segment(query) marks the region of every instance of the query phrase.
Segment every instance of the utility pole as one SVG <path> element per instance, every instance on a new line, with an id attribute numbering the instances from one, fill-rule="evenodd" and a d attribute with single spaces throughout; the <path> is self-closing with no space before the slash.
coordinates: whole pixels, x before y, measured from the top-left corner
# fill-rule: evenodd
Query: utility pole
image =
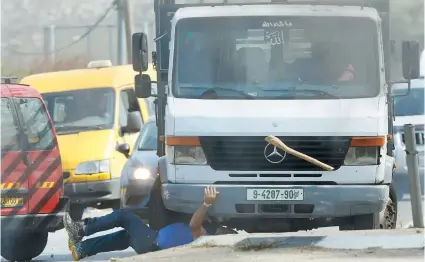
<path id="1" fill-rule="evenodd" d="M 55 49 L 55 30 L 56 32 L 54 24 L 49 26 L 44 27 L 44 59 L 49 62 L 53 65 L 55 62 L 55 54 L 56 56 Z"/>
<path id="2" fill-rule="evenodd" d="M 126 47 L 125 28 L 125 21 L 124 17 L 125 17 L 123 5 L 123 1 L 121 0 L 116 0 L 117 16 L 117 46 L 117 62 L 120 66 L 126 63 L 126 56 L 125 51 Z"/>
<path id="3" fill-rule="evenodd" d="M 126 43 L 127 57 L 127 62 L 130 63 L 132 62 L 132 40 L 133 24 L 133 20 L 131 10 L 131 0 L 121 0 L 124 14 L 125 32 Z"/>
<path id="4" fill-rule="evenodd" d="M 418 164 L 418 153 L 416 145 L 416 139 L 415 126 L 410 124 L 405 124 L 404 129 L 406 152 L 406 161 L 408 169 L 409 183 L 411 202 L 411 206 L 413 221 L 413 226 L 416 228 L 424 228 L 424 221 L 421 197 L 421 191 L 420 174 Z"/>

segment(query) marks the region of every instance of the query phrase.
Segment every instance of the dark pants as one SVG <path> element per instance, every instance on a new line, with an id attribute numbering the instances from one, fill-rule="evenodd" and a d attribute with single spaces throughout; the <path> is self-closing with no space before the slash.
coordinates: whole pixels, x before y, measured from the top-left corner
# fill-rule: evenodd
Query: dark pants
<path id="1" fill-rule="evenodd" d="M 156 237 L 156 232 L 147 226 L 140 218 L 130 211 L 122 209 L 101 217 L 91 218 L 87 218 L 84 220 L 85 228 L 84 226 L 85 236 L 89 236 L 96 233 L 119 227 L 123 228 L 123 230 L 97 237 L 86 239 L 80 243 L 81 251 L 87 256 L 92 256 L 102 252 L 106 252 L 124 250 L 131 246 L 138 254 L 145 253 L 151 251 Z"/>

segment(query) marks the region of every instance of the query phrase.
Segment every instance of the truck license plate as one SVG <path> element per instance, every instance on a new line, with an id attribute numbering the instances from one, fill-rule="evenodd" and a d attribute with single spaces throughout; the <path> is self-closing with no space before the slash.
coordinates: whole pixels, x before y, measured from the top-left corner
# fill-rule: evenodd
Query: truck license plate
<path id="1" fill-rule="evenodd" d="M 272 189 L 247 189 L 247 200 L 264 201 L 280 201 L 284 200 L 291 201 L 302 201 L 303 199 L 303 189 L 284 189 L 274 188 Z"/>
<path id="2" fill-rule="evenodd" d="M 23 197 L 1 197 L 1 208 L 19 207 L 23 206 Z"/>

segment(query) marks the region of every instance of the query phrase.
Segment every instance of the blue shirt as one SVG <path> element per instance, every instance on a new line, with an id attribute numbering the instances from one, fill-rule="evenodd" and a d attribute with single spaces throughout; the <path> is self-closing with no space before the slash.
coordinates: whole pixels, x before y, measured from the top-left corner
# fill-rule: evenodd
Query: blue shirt
<path id="1" fill-rule="evenodd" d="M 188 244 L 194 241 L 192 231 L 189 225 L 182 223 L 175 223 L 167 226 L 158 231 L 157 238 L 157 244 L 160 249 L 165 249 Z"/>

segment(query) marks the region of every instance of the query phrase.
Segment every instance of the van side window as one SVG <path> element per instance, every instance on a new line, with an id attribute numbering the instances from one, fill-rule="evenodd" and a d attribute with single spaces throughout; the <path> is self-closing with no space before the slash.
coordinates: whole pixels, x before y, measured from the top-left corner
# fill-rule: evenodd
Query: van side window
<path id="1" fill-rule="evenodd" d="M 134 91 L 132 88 L 128 88 L 130 89 L 125 89 L 120 92 L 120 97 L 119 118 L 119 122 L 121 126 L 125 125 L 127 122 L 127 114 L 131 112 L 138 111 L 141 115 L 141 112 L 139 104 Z"/>
<path id="2" fill-rule="evenodd" d="M 28 150 L 50 150 L 54 148 L 55 144 L 54 137 L 51 124 L 45 108 L 41 100 L 37 98 L 17 98 L 17 103 L 22 114 L 23 120 L 28 138 Z"/>
<path id="3" fill-rule="evenodd" d="M 11 100 L 7 98 L 1 98 L 1 152 L 10 151 L 20 151 L 19 131 L 19 127 L 18 122 L 14 113 L 14 107 Z"/>

